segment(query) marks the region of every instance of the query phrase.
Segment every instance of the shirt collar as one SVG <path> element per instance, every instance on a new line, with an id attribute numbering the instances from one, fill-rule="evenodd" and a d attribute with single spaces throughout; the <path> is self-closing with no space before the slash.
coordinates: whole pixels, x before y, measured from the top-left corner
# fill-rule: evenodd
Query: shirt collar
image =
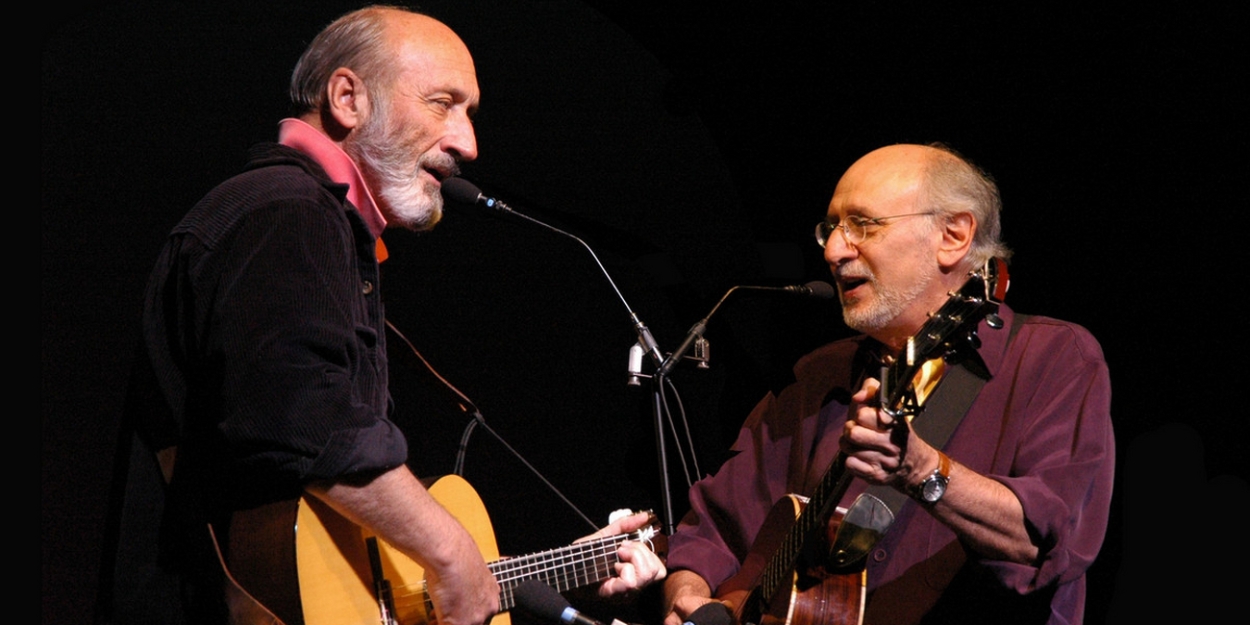
<path id="1" fill-rule="evenodd" d="M 387 223 L 368 188 L 356 163 L 334 142 L 324 134 L 304 121 L 294 118 L 280 120 L 278 136 L 279 143 L 298 150 L 308 155 L 324 169 L 332 181 L 348 185 L 347 199 L 354 205 L 376 239 L 380 236 Z"/>

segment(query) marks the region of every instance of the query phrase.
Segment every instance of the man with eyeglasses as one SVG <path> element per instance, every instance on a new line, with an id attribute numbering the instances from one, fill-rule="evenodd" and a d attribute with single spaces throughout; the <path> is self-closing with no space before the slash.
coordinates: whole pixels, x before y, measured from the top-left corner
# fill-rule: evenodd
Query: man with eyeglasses
<path id="1" fill-rule="evenodd" d="M 1085 573 L 1100 549 L 1107 524 L 1114 466 L 1109 377 L 1099 344 L 1084 328 L 1045 317 L 1017 315 L 1005 305 L 979 324 L 974 352 L 957 365 L 937 357 L 920 370 L 914 392 L 947 400 L 953 433 L 929 436 L 946 442 L 932 445 L 916 430 L 927 431 L 879 405 L 882 364 L 906 357 L 908 342 L 968 279 L 971 272 L 1010 254 L 1000 240 L 998 190 L 988 176 L 945 146 L 891 145 L 862 156 L 841 178 L 816 236 L 835 279 L 846 324 L 863 335 L 825 346 L 799 360 L 792 385 L 763 399 L 747 419 L 733 447 L 736 455 L 690 490 L 691 509 L 669 542 L 666 625 L 677 625 L 714 597 L 739 610 L 748 591 L 759 590 L 758 571 L 779 549 L 752 545 L 778 532 L 769 511 L 793 518 L 794 510 L 772 506 L 788 494 L 811 495 L 836 457 L 852 480 L 833 517 L 839 519 L 863 492 L 881 495 L 864 501 L 893 501 L 894 518 L 868 527 L 885 533 L 861 545 L 862 554 L 846 557 L 852 587 L 824 597 L 816 591 L 830 586 L 821 573 L 792 583 L 789 568 L 770 610 L 789 620 L 801 613 L 813 622 L 918 623 L 960 622 L 1081 623 L 1084 611 Z M 847 552 L 806 537 L 798 561 L 833 568 Z"/>

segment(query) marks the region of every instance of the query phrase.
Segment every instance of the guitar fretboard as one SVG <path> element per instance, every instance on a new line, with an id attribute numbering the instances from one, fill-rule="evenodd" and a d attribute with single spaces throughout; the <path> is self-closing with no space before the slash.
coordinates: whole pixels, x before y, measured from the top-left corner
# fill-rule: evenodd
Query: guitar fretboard
<path id="1" fill-rule="evenodd" d="M 599 582 L 615 575 L 614 565 L 618 562 L 617 551 L 620 544 L 627 540 L 640 540 L 640 535 L 635 533 L 618 535 L 574 544 L 562 548 L 498 560 L 488 565 L 501 587 L 500 603 L 501 610 L 508 610 L 516 605 L 514 590 L 521 582 L 530 579 L 537 579 L 562 592 L 571 589 Z"/>

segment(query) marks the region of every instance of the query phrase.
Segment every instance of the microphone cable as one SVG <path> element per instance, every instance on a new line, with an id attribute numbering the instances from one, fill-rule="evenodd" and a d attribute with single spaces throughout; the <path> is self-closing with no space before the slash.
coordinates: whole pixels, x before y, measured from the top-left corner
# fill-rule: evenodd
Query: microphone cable
<path id="1" fill-rule="evenodd" d="M 480 426 L 493 437 L 594 530 L 598 531 L 599 527 L 538 470 L 493 429 L 488 424 L 475 403 L 436 370 L 424 357 L 415 346 L 388 318 L 385 324 L 408 348 L 434 377 L 461 399 L 459 408 L 472 418 L 462 433 L 453 470 L 456 475 L 463 477 L 464 461 L 469 439 L 474 428 Z"/>

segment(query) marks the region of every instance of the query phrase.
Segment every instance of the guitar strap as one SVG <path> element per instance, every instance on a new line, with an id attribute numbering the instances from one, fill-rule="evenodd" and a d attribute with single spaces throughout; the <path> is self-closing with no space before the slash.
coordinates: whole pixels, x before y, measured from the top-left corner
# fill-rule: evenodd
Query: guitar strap
<path id="1" fill-rule="evenodd" d="M 918 435 L 936 449 L 942 450 L 988 379 L 988 374 L 977 359 L 966 358 L 957 364 L 948 367 L 940 383 L 926 403 L 921 417 L 912 421 L 911 426 Z M 889 486 L 874 485 L 867 488 L 864 492 L 883 502 L 896 518 L 904 503 L 909 500 L 907 495 Z M 1008 348 L 1022 324 L 1028 320 L 1029 315 L 1015 314 L 1008 338 Z"/>

